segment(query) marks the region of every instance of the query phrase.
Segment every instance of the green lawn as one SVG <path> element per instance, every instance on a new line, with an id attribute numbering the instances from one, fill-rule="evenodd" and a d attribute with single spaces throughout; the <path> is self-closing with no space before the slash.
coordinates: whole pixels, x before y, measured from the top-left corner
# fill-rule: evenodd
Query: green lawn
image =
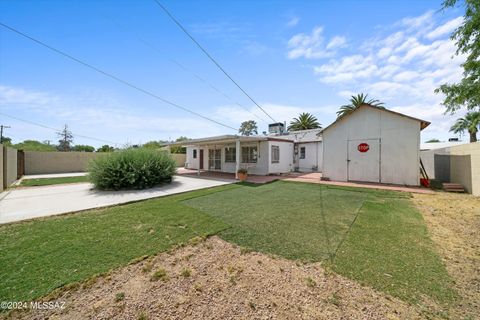
<path id="1" fill-rule="evenodd" d="M 20 186 L 42 186 L 60 184 L 76 183 L 85 182 L 89 182 L 88 176 L 75 176 L 73 177 L 65 177 L 49 178 L 27 179 L 23 180 L 20 184 Z"/>
<path id="2" fill-rule="evenodd" d="M 420 302 L 423 294 L 445 305 L 454 300 L 455 294 L 452 289 L 452 283 L 429 237 L 422 217 L 409 200 L 410 194 L 404 193 L 353 188 L 330 187 L 321 185 L 279 181 L 261 186 L 231 185 L 139 202 L 132 204 L 29 222 L 0 226 L 0 280 L 0 301 L 19 301 L 35 299 L 63 285 L 88 278 L 94 275 L 125 264 L 137 257 L 158 253 L 198 235 L 217 234 L 227 241 L 258 251 L 306 261 L 322 261 L 338 273 L 411 302 Z"/>
<path id="3" fill-rule="evenodd" d="M 333 187 L 302 183 L 277 182 L 257 187 L 243 187 L 188 200 L 185 203 L 212 215 L 228 223 L 232 227 L 219 233 L 226 240 L 258 251 L 276 254 L 287 258 L 314 261 L 324 261 L 337 272 L 348 277 L 411 302 L 419 302 L 424 294 L 443 304 L 452 302 L 456 295 L 452 288 L 452 282 L 428 235 L 422 216 L 411 203 L 409 194 L 404 193 L 363 189 Z"/>
<path id="4" fill-rule="evenodd" d="M 53 217 L 35 221 L 0 226 L 0 301 L 26 301 L 38 298 L 61 286 L 86 279 L 92 276 L 126 264 L 133 259 L 146 255 L 151 255 L 168 249 L 175 245 L 183 243 L 196 236 L 204 236 L 214 234 L 226 227 L 225 223 L 196 209 L 183 205 L 180 200 L 229 189 L 236 186 L 226 186 L 213 189 L 208 189 L 184 194 L 98 210 L 92 210 L 73 215 Z"/>

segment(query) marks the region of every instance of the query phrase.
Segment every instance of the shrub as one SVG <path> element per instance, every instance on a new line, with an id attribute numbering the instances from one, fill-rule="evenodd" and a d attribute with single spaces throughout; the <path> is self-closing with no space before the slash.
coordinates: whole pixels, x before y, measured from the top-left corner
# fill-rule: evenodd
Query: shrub
<path id="1" fill-rule="evenodd" d="M 141 149 L 129 149 L 106 154 L 93 160 L 89 163 L 90 179 L 96 188 L 104 190 L 137 189 L 142 189 L 152 187 L 163 182 L 170 182 L 176 170 L 176 166 L 175 162 L 167 153 L 155 150 Z"/>

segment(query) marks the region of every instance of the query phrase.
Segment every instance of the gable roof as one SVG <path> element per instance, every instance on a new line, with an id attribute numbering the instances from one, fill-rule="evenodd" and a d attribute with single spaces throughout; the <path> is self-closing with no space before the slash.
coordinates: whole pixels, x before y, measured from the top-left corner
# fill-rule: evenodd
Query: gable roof
<path id="1" fill-rule="evenodd" d="M 367 104 L 363 104 L 351 112 L 345 115 L 339 117 L 332 123 L 322 130 L 324 131 L 346 118 L 355 112 L 361 109 L 366 108 L 371 108 L 382 111 L 386 112 L 399 116 L 414 120 L 420 122 L 420 126 L 421 130 L 425 129 L 429 124 L 430 126 L 430 122 L 420 119 L 413 117 L 397 112 L 384 108 L 374 106 Z"/>

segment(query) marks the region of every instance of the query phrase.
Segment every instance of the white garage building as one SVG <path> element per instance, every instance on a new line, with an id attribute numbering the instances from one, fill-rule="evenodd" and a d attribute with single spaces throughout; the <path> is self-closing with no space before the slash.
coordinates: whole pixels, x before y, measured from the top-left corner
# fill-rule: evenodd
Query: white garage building
<path id="1" fill-rule="evenodd" d="M 338 119 L 323 130 L 323 177 L 334 181 L 356 181 L 408 185 L 419 185 L 420 174 L 419 167 L 420 131 L 427 127 L 430 123 L 426 121 L 415 118 L 386 109 L 379 108 L 368 105 L 362 105 L 351 113 Z"/>

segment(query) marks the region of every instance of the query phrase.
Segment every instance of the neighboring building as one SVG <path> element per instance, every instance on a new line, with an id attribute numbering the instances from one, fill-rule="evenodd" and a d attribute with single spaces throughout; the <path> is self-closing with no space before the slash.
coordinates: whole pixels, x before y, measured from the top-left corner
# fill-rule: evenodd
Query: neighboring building
<path id="1" fill-rule="evenodd" d="M 385 109 L 375 107 L 364 104 L 351 113 L 340 118 L 323 130 L 323 177 L 338 181 L 356 181 L 408 185 L 419 185 L 420 174 L 419 169 L 420 131 L 427 127 L 430 123 L 426 121 L 418 119 Z"/>
<path id="2" fill-rule="evenodd" d="M 264 136 L 250 136 L 225 135 L 221 136 L 190 140 L 183 142 L 187 150 L 186 167 L 192 169 L 235 173 L 241 168 L 247 169 L 250 174 L 262 175 L 286 173 L 293 171 L 293 141 L 286 139 L 276 137 Z"/>

